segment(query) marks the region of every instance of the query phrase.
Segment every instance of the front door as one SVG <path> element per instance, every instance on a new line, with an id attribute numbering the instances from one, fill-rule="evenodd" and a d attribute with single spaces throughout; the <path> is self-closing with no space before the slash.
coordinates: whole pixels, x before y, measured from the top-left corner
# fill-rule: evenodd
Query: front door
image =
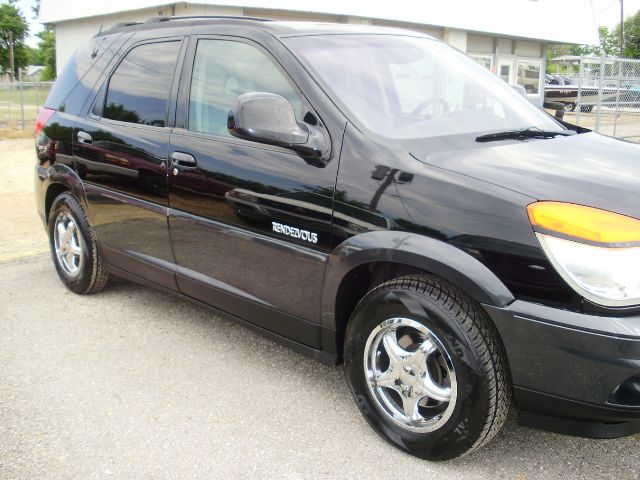
<path id="1" fill-rule="evenodd" d="M 279 93 L 293 105 L 298 121 L 318 125 L 320 120 L 285 73 L 261 46 L 247 41 L 202 37 L 193 43 L 190 64 L 191 72 L 183 73 L 188 94 L 180 94 L 189 113 L 184 128 L 175 129 L 171 137 L 170 155 L 174 160 L 170 176 L 170 229 L 177 266 L 177 283 L 181 292 L 272 331 L 314 348 L 320 348 L 320 298 L 326 259 L 330 245 L 332 204 L 337 165 L 335 161 L 324 166 L 309 162 L 293 151 L 232 137 L 227 128 L 228 111 L 237 96 L 249 92 Z"/>

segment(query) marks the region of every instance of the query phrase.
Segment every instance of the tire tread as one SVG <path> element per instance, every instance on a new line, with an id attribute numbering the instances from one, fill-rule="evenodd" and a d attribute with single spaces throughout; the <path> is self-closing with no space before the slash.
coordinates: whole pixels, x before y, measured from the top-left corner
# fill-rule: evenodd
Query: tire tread
<path id="1" fill-rule="evenodd" d="M 62 202 L 66 203 L 76 217 L 78 221 L 82 223 L 82 231 L 84 236 L 89 236 L 84 240 L 90 251 L 89 257 L 91 262 L 90 269 L 90 279 L 86 288 L 82 291 L 76 292 L 80 294 L 87 295 L 97 293 L 103 290 L 107 285 L 110 275 L 103 267 L 101 254 L 98 240 L 93 229 L 90 224 L 84 209 L 75 195 L 68 191 L 59 195 L 53 202 L 52 210 L 55 210 L 57 204 Z"/>
<path id="2" fill-rule="evenodd" d="M 488 403 L 480 434 L 465 455 L 484 446 L 501 430 L 508 416 L 512 395 L 510 374 L 506 359 L 506 353 L 496 329 L 480 305 L 463 291 L 449 282 L 437 276 L 429 274 L 415 274 L 389 280 L 375 287 L 360 300 L 359 304 L 365 301 L 371 295 L 380 290 L 409 290 L 429 297 L 449 313 L 470 340 L 478 356 L 480 368 L 487 379 L 484 392 L 487 396 Z"/>

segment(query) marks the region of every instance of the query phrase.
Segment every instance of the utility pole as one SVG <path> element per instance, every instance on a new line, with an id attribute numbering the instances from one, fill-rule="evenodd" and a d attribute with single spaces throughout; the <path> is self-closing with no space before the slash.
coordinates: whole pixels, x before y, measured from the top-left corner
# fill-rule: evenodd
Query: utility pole
<path id="1" fill-rule="evenodd" d="M 623 4 L 623 0 L 620 0 L 620 58 L 624 58 L 624 17 Z"/>
<path id="2" fill-rule="evenodd" d="M 14 51 L 13 32 L 9 31 L 9 53 L 10 59 L 9 57 L 10 69 L 10 82 L 13 83 L 14 81 Z"/>

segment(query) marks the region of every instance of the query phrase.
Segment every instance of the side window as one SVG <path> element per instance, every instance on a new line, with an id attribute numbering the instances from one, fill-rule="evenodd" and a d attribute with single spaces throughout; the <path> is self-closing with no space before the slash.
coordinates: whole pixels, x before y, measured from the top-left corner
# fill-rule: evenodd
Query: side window
<path id="1" fill-rule="evenodd" d="M 180 48 L 180 42 L 176 41 L 141 45 L 132 49 L 118 66 L 109 80 L 103 117 L 109 119 L 154 126 L 165 126 L 169 97 Z"/>
<path id="2" fill-rule="evenodd" d="M 190 91 L 188 128 L 192 131 L 221 135 L 231 136 L 227 128 L 227 121 L 229 109 L 237 96 L 250 92 L 263 92 L 274 93 L 284 96 L 292 105 L 299 121 L 302 113 L 302 104 L 301 99 L 281 72 L 266 55 L 254 46 L 234 41 L 220 40 L 199 40 L 195 57 Z"/>

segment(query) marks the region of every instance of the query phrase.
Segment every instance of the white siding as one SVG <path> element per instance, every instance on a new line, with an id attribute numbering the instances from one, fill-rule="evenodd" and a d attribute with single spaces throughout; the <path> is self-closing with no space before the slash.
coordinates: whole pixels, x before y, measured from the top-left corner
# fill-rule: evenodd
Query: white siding
<path id="1" fill-rule="evenodd" d="M 485 36 L 472 34 L 467 35 L 467 47 L 466 51 L 469 53 L 479 53 L 494 54 L 494 38 L 489 36 Z"/>
<path id="2" fill-rule="evenodd" d="M 366 0 L 325 0 L 313 2 L 303 2 L 299 0 L 196 0 L 192 3 L 233 7 L 237 9 L 267 9 L 284 12 L 314 13 L 384 20 L 434 26 L 501 36 L 557 42 L 598 45 L 598 33 L 591 0 L 449 0 L 443 1 L 429 0 L 376 1 Z M 42 0 L 40 21 L 46 23 L 57 23 L 63 21 L 124 12 L 128 12 L 160 6 L 166 8 L 168 0 L 85 0 Z M 558 23 L 549 19 L 571 19 L 558 28 Z M 175 2 L 177 12 L 185 3 Z"/>
<path id="3" fill-rule="evenodd" d="M 271 19 L 275 20 L 292 21 L 312 21 L 336 23 L 347 23 L 347 17 L 335 15 L 303 12 L 288 11 L 265 9 L 245 8 L 243 13 L 247 16 L 251 16 Z"/>
<path id="4" fill-rule="evenodd" d="M 516 43 L 515 53 L 520 56 L 538 57 L 542 57 L 542 48 L 540 42 L 534 42 L 517 40 Z"/>
<path id="5" fill-rule="evenodd" d="M 467 32 L 462 30 L 450 29 L 444 29 L 444 36 L 443 40 L 450 45 L 459 50 L 466 53 L 467 47 Z"/>

